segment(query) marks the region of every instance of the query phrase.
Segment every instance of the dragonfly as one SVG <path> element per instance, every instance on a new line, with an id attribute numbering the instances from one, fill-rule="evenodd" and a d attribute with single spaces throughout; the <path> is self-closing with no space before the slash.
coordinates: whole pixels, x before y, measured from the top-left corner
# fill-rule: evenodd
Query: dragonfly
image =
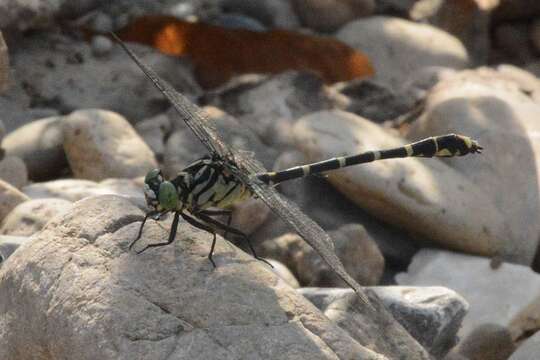
<path id="1" fill-rule="evenodd" d="M 392 149 L 369 151 L 355 155 L 338 157 L 310 164 L 298 166 L 275 172 L 269 172 L 248 152 L 237 150 L 225 143 L 212 125 L 206 113 L 161 78 L 113 33 L 111 35 L 154 85 L 168 100 L 193 133 L 207 149 L 209 154 L 187 166 L 173 179 L 167 180 L 159 169 L 149 170 L 144 181 L 144 194 L 149 209 L 139 228 L 138 235 L 129 246 L 130 250 L 142 236 L 144 225 L 149 218 L 158 220 L 167 213 L 174 213 L 172 224 L 167 241 L 148 244 L 136 253 L 141 253 L 150 248 L 171 244 L 175 239 L 180 217 L 188 223 L 213 235 L 208 258 L 212 265 L 216 267 L 213 257 L 217 230 L 242 238 L 247 244 L 254 258 L 266 262 L 257 255 L 248 237 L 241 231 L 231 226 L 231 206 L 252 197 L 259 198 L 279 217 L 300 235 L 321 257 L 336 274 L 355 291 L 363 303 L 373 309 L 365 292 L 353 277 L 349 275 L 334 250 L 333 241 L 321 227 L 301 211 L 297 205 L 288 200 L 276 191 L 275 186 L 281 182 L 351 166 L 386 159 L 412 157 L 452 157 L 481 152 L 482 148 L 476 141 L 466 136 L 453 134 L 433 137 Z M 216 216 L 225 216 L 227 223 L 221 222 Z"/>

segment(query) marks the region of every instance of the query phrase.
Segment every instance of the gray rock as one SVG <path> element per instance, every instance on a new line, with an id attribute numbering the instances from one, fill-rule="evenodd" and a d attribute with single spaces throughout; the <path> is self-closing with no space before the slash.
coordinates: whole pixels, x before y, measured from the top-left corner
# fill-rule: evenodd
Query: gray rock
<path id="1" fill-rule="evenodd" d="M 398 87 L 409 74 L 422 68 L 435 65 L 461 69 L 468 65 L 468 57 L 467 52 L 462 43 L 456 38 L 430 25 L 416 23 L 396 18 L 376 16 L 351 22 L 346 25 L 336 34 L 337 38 L 356 49 L 365 53 L 376 66 L 376 80 L 392 88 Z"/>
<path id="2" fill-rule="evenodd" d="M 35 1 L 13 0 L 7 0 L 0 3 L 0 28 L 14 28 L 20 30 L 25 30 L 38 27 L 39 28 L 53 24 L 54 17 L 63 15 L 73 17 L 80 15 L 104 2 L 103 0 L 90 0 L 78 1 L 76 5 L 67 0 L 49 1 Z"/>
<path id="3" fill-rule="evenodd" d="M 68 212 L 72 206 L 71 202 L 63 199 L 55 198 L 43 198 L 41 199 L 33 199 L 22 203 L 16 206 L 3 220 L 0 224 L 0 234 L 16 236 L 30 236 L 42 229 L 48 221 L 54 217 Z"/>
<path id="4" fill-rule="evenodd" d="M 5 262 L 11 254 L 21 246 L 29 241 L 29 237 L 16 236 L 0 235 L 0 267 L 2 266 L 3 262 Z"/>
<path id="5" fill-rule="evenodd" d="M 273 259 L 266 259 L 272 266 L 272 271 L 282 280 L 288 285 L 295 289 L 301 287 L 298 281 L 292 272 L 282 263 Z"/>
<path id="6" fill-rule="evenodd" d="M 513 340 L 509 331 L 506 327 L 495 324 L 485 324 L 477 328 L 461 341 L 459 345 L 454 351 L 462 355 L 471 360 L 483 360 L 487 359 L 492 360 L 507 360 L 514 351 L 515 347 Z"/>
<path id="7" fill-rule="evenodd" d="M 123 199 L 111 195 L 86 199 L 75 204 L 71 212 L 50 222 L 28 245 L 18 251 L 2 266 L 0 277 L 0 359 L 28 359 L 44 353 L 53 358 L 69 358 L 76 352 L 79 359 L 178 358 L 201 359 L 336 359 L 340 358 L 387 359 L 360 345 L 345 332 L 333 324 L 305 299 L 288 286 L 284 286 L 266 266 L 246 254 L 218 241 L 214 257 L 218 267 L 214 270 L 206 257 L 211 241 L 209 236 L 182 223 L 178 232 L 178 239 L 173 245 L 150 250 L 140 255 L 127 251 L 127 246 L 137 233 L 142 213 Z M 140 242 L 160 242 L 168 236 L 168 228 L 149 221 Z"/>
<path id="8" fill-rule="evenodd" d="M 494 21 L 503 22 L 511 20 L 530 19 L 535 16 L 540 15 L 540 3 L 535 0 L 501 0 L 499 6 L 494 13 Z"/>
<path id="9" fill-rule="evenodd" d="M 97 35 L 92 38 L 91 43 L 92 49 L 92 53 L 97 57 L 105 56 L 109 54 L 112 50 L 113 48 L 113 44 L 111 40 L 105 36 Z"/>
<path id="10" fill-rule="evenodd" d="M 208 94 L 204 100 L 235 117 L 241 126 L 252 130 L 265 144 L 276 147 L 286 146 L 292 144 L 291 130 L 297 118 L 315 111 L 330 108 L 333 103 L 327 94 L 325 86 L 320 78 L 312 74 L 289 71 L 281 74 L 270 76 L 246 76 L 238 77 L 222 87 Z"/>
<path id="11" fill-rule="evenodd" d="M 51 117 L 31 122 L 9 133 L 3 141 L 2 146 L 8 155 L 12 155 L 23 159 L 28 171 L 28 177 L 32 180 L 37 181 L 41 181 L 59 177 L 68 167 L 67 161 L 63 147 L 62 117 Z"/>
<path id="12" fill-rule="evenodd" d="M 536 19 L 531 25 L 530 30 L 530 38 L 532 43 L 534 47 L 537 52 L 540 52 L 540 20 Z"/>
<path id="13" fill-rule="evenodd" d="M 295 29 L 299 27 L 299 20 L 290 1 L 286 0 L 253 0 L 249 1 L 239 0 L 222 0 L 221 5 L 224 11 L 228 13 L 238 13 L 243 14 L 257 20 L 266 26 L 272 28 L 291 29 Z"/>
<path id="14" fill-rule="evenodd" d="M 162 161 L 165 153 L 165 139 L 171 135 L 172 129 L 171 121 L 167 115 L 163 114 L 160 114 L 139 122 L 135 126 L 135 128 L 139 134 L 154 153 L 158 161 Z"/>
<path id="15" fill-rule="evenodd" d="M 423 113 L 411 127 L 407 135 L 409 139 L 419 139 L 430 135 L 457 132 L 473 137 L 487 150 L 481 156 L 449 159 L 444 162 L 460 173 L 489 198 L 492 210 L 502 214 L 497 227 L 490 225 L 483 229 L 477 229 L 481 236 L 489 238 L 493 248 L 486 254 L 502 256 L 505 260 L 529 265 L 532 260 L 538 245 L 540 228 L 540 186 L 538 180 L 540 176 L 540 143 L 536 135 L 540 129 L 538 122 L 531 121 L 540 111 L 540 103 L 533 98 L 538 91 L 540 84 L 532 75 L 510 66 L 502 66 L 496 70 L 488 68 L 463 71 L 442 80 L 429 92 Z M 475 214 L 481 214 L 481 219 L 474 220 L 479 224 L 487 219 L 486 209 L 468 210 L 456 205 L 461 213 L 472 220 Z M 468 240 L 477 243 L 480 237 L 476 236 Z M 438 175 L 437 184 L 443 180 Z M 450 186 L 440 186 L 447 191 Z"/>
<path id="16" fill-rule="evenodd" d="M 238 229 L 242 230 L 245 234 L 249 235 L 253 233 L 266 221 L 272 211 L 259 199 L 251 198 L 241 203 L 234 205 L 231 226 Z"/>
<path id="17" fill-rule="evenodd" d="M 74 202 L 90 196 L 112 194 L 126 197 L 136 204 L 145 203 L 142 189 L 143 187 L 143 179 L 108 179 L 98 183 L 89 180 L 73 179 L 61 179 L 47 182 L 36 183 L 25 186 L 22 190 L 26 195 L 33 199 L 53 198 L 59 198 Z"/>
<path id="18" fill-rule="evenodd" d="M 25 164 L 23 160 L 18 157 L 14 156 L 6 156 L 0 160 L 0 179 L 1 179 L 19 189 L 23 186 L 27 184 L 28 180 L 28 172 Z"/>
<path id="19" fill-rule="evenodd" d="M 242 14 L 232 13 L 222 14 L 216 19 L 211 23 L 215 25 L 231 29 L 244 29 L 252 31 L 262 32 L 268 30 L 264 25 L 255 19 Z"/>
<path id="20" fill-rule="evenodd" d="M 417 287 L 387 286 L 385 287 L 370 287 L 368 291 L 373 291 L 401 325 L 432 355 L 437 358 L 443 357 L 453 346 L 456 340 L 456 335 L 469 306 L 464 299 L 452 290 L 441 287 Z M 299 292 L 306 297 L 317 307 L 333 320 L 344 323 L 347 318 L 353 318 L 357 315 L 354 307 L 344 309 L 345 313 L 336 312 L 335 303 L 339 304 L 353 296 L 353 291 L 349 289 L 327 288 L 300 288 Z"/>
<path id="21" fill-rule="evenodd" d="M 263 256 L 275 259 L 287 265 L 302 283 L 311 286 L 344 286 L 344 282 L 336 275 L 313 249 L 297 234 L 288 233 L 270 242 L 266 242 L 261 245 Z M 377 246 L 361 225 L 351 224 L 342 227 L 336 231 L 329 233 L 333 240 L 336 253 L 344 265 L 347 272 L 361 284 L 366 285 L 372 285 L 377 284 L 381 277 L 384 269 L 384 258 Z"/>
<path id="22" fill-rule="evenodd" d="M 529 29 L 526 23 L 516 22 L 518 23 L 507 23 L 505 22 L 495 27 L 493 32 L 494 36 L 494 43 L 497 44 L 496 54 L 503 59 L 511 60 L 520 63 L 526 62 L 534 59 L 535 57 L 529 44 L 530 38 Z M 504 62 L 500 60 L 497 62 Z"/>
<path id="23" fill-rule="evenodd" d="M 5 44 L 1 30 L 0 33 L 0 94 L 4 92 L 8 88 L 9 72 L 9 57 L 7 45 Z M 1 141 L 1 135 L 0 137 L 0 143 Z"/>
<path id="24" fill-rule="evenodd" d="M 316 31 L 329 32 L 337 30 L 343 25 L 355 19 L 372 15 L 375 8 L 375 0 L 370 0 L 293 0 L 292 3 L 300 20 L 303 25 Z"/>
<path id="25" fill-rule="evenodd" d="M 515 352 L 510 356 L 509 360 L 533 360 L 537 357 L 540 352 L 540 330 L 520 344 Z"/>
<path id="26" fill-rule="evenodd" d="M 380 161 L 327 173 L 327 180 L 349 199 L 381 220 L 406 229 L 410 233 L 443 246 L 470 252 L 492 255 L 502 246 L 508 233 L 503 218 L 481 184 L 475 185 L 464 173 L 474 173 L 485 159 L 474 159 L 472 155 L 457 161 L 463 174 L 438 159 L 409 158 Z M 340 111 L 323 111 L 306 116 L 299 120 L 294 127 L 294 134 L 297 144 L 311 163 L 343 154 L 357 154 L 368 150 L 387 149 L 402 146 L 405 142 L 372 122 L 352 114 Z M 435 131 L 428 134 L 445 134 L 441 131 Z M 462 133 L 469 133 L 465 128 Z"/>
<path id="27" fill-rule="evenodd" d="M 157 167 L 157 163 L 152 152 L 127 121 L 120 115 L 109 111 L 93 109 L 95 110 L 82 110 L 71 113 L 63 122 L 64 148 L 71 169 L 75 177 L 85 179 L 98 181 L 108 178 L 133 178 L 139 176 L 143 176 L 150 170 Z"/>
<path id="28" fill-rule="evenodd" d="M 19 204 L 29 200 L 29 197 L 8 183 L 0 179 L 0 222 Z"/>
<path id="29" fill-rule="evenodd" d="M 82 42 L 77 42 L 64 36 L 53 36 L 49 31 L 21 38 L 17 49 L 13 50 L 11 58 L 12 66 L 16 73 L 17 81 L 25 85 L 25 91 L 31 96 L 34 107 L 53 107 L 64 113 L 87 108 L 102 108 L 117 112 L 134 122 L 165 111 L 169 106 L 160 93 L 121 48 L 115 45 L 108 55 L 96 58 L 92 53 L 92 45 Z M 174 87 L 187 96 L 199 95 L 200 89 L 193 79 L 188 61 L 164 55 L 144 46 L 133 44 L 128 45 L 141 57 L 144 62 L 150 65 L 162 76 L 169 80 Z"/>
<path id="30" fill-rule="evenodd" d="M 470 305 L 469 311 L 463 321 L 463 325 L 459 332 L 459 336 L 463 339 L 476 329 L 485 324 L 494 324 L 507 327 L 514 321 L 517 315 L 524 311 L 525 307 L 534 302 L 540 292 L 540 276 L 527 267 L 520 265 L 505 263 L 497 269 L 493 269 L 490 265 L 490 259 L 438 250 L 431 250 L 423 249 L 415 256 L 407 272 L 396 275 L 397 284 L 411 286 L 443 286 L 452 289 L 464 297 Z M 515 329 L 512 334 L 520 334 L 519 329 Z"/>

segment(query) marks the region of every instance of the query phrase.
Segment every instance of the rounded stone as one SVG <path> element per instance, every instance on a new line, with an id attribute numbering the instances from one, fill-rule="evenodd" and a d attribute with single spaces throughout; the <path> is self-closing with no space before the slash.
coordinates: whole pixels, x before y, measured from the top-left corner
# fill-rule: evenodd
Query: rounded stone
<path id="1" fill-rule="evenodd" d="M 9 183 L 15 187 L 19 189 L 28 183 L 28 174 L 26 166 L 23 160 L 18 157 L 14 156 L 5 156 L 0 162 L 0 179 L 1 179 Z"/>

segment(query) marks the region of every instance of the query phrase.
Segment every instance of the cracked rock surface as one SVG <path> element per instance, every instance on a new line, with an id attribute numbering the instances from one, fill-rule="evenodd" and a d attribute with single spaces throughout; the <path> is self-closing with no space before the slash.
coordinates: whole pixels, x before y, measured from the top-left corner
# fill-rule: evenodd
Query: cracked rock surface
<path id="1" fill-rule="evenodd" d="M 212 237 L 183 223 L 179 227 L 176 241 L 172 245 L 152 249 L 139 255 L 126 249 L 136 235 L 143 213 L 124 198 L 112 195 L 85 198 L 73 205 L 72 211 L 54 219 L 26 245 L 17 250 L 3 265 L 0 272 L 0 328 L 0 359 L 67 359 L 76 354 L 78 359 L 369 359 L 386 359 L 362 346 L 320 313 L 315 307 L 252 257 L 219 239 L 214 256 L 217 268 L 213 269 L 207 257 Z M 170 221 L 156 222 L 148 221 L 137 249 L 149 242 L 161 242 L 167 237 Z"/>

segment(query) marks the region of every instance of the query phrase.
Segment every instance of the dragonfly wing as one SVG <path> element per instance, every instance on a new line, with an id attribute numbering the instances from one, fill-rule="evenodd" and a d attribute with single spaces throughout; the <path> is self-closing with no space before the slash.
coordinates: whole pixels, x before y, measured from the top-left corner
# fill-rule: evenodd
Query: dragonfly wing
<path id="1" fill-rule="evenodd" d="M 330 267 L 334 271 L 353 289 L 364 303 L 370 307 L 372 307 L 367 296 L 360 285 L 348 274 L 338 256 L 335 254 L 333 242 L 329 236 L 320 226 L 301 211 L 296 204 L 291 202 L 282 196 L 275 190 L 271 187 L 257 180 L 250 181 L 250 186 L 254 193 L 277 215 L 294 229 L 312 248 L 316 250 L 321 257 Z"/>

